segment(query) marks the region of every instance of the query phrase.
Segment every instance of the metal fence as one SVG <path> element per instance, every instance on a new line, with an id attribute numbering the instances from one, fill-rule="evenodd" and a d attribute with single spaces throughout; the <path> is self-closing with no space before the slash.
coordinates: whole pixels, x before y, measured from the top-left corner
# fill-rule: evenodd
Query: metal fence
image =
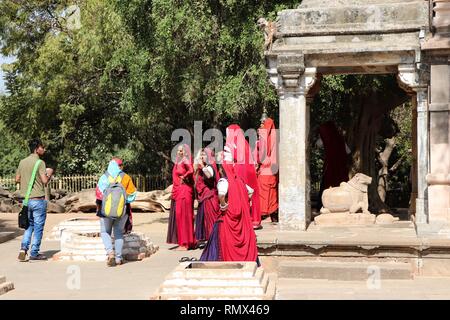
<path id="1" fill-rule="evenodd" d="M 99 179 L 100 175 L 71 175 L 69 176 L 54 176 L 50 182 L 51 189 L 57 189 L 64 190 L 70 193 L 74 192 L 78 192 L 84 189 L 95 188 Z M 146 175 L 135 175 L 131 174 L 130 176 L 138 191 L 142 192 L 146 192 L 154 190 L 161 190 L 167 188 L 171 183 L 161 175 L 154 175 L 150 176 Z M 4 178 L 0 177 L 0 186 L 12 192 L 18 188 L 14 178 Z"/>

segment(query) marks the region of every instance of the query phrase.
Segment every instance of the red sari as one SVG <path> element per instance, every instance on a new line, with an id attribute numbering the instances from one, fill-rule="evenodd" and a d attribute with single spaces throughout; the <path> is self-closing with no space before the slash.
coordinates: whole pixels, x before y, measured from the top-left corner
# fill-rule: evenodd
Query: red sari
<path id="1" fill-rule="evenodd" d="M 218 173 L 214 158 L 210 149 L 206 148 L 204 150 L 208 158 L 208 163 L 213 169 L 214 173 L 214 177 L 211 178 L 212 181 L 206 177 L 201 169 L 197 169 L 195 177 L 195 186 L 199 203 L 199 209 L 197 215 L 201 209 L 203 212 L 203 221 L 198 222 L 203 224 L 195 228 L 202 230 L 200 231 L 196 230 L 196 234 L 197 240 L 203 240 L 209 238 L 213 228 L 213 226 L 219 215 L 219 203 L 217 189 L 216 190 L 217 181 L 219 180 Z M 197 234 L 201 234 L 204 239 L 200 239 Z"/>
<path id="2" fill-rule="evenodd" d="M 260 196 L 261 215 L 269 215 L 278 210 L 278 172 L 277 149 L 277 133 L 275 127 L 274 122 L 271 118 L 267 118 L 264 122 L 263 128 L 259 129 L 259 134 L 260 138 L 257 145 L 257 157 L 259 168 L 257 173 Z"/>
<path id="3" fill-rule="evenodd" d="M 219 236 L 220 256 L 222 261 L 257 261 L 257 245 L 255 232 L 253 229 L 250 214 L 250 210 L 248 194 L 245 184 L 241 178 L 236 174 L 232 163 L 228 163 L 224 161 L 222 165 L 226 173 L 229 186 L 228 189 L 228 208 L 222 215 L 221 219 L 223 222 L 219 224 Z"/>
<path id="4" fill-rule="evenodd" d="M 326 189 L 330 187 L 336 187 L 340 185 L 340 183 L 348 181 L 348 170 L 346 148 L 344 139 L 339 132 L 333 121 L 329 121 L 319 126 L 319 131 L 324 147 L 325 153 L 325 157 L 323 173 L 323 180 L 322 189 Z"/>
<path id="5" fill-rule="evenodd" d="M 177 235 L 178 245 L 189 248 L 195 247 L 196 242 L 194 236 L 194 221 L 193 198 L 193 168 L 191 160 L 191 154 L 188 145 L 182 145 L 187 156 L 175 164 L 173 172 L 174 184 L 175 189 L 172 193 L 172 196 L 175 201 L 175 215 Z M 180 180 L 183 176 L 184 181 Z"/>
<path id="6" fill-rule="evenodd" d="M 250 214 L 253 226 L 259 226 L 261 223 L 261 217 L 260 200 L 259 202 L 260 195 L 254 160 L 249 145 L 244 136 L 242 129 L 238 125 L 234 124 L 228 127 L 227 130 L 226 145 L 230 147 L 233 157 L 235 160 L 234 170 L 237 176 L 242 178 L 243 182 L 249 186 L 254 190 L 252 205 L 250 209 Z"/>

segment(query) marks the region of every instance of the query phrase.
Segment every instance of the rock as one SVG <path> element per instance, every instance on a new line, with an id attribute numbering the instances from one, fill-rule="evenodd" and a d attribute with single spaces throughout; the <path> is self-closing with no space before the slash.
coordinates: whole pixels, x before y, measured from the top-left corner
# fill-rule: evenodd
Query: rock
<path id="1" fill-rule="evenodd" d="M 47 207 L 47 213 L 64 213 L 66 212 L 65 207 L 58 204 L 52 201 L 49 201 Z"/>
<path id="2" fill-rule="evenodd" d="M 12 193 L 5 189 L 1 187 L 0 188 L 0 198 L 12 198 Z"/>
<path id="3" fill-rule="evenodd" d="M 376 218 L 376 224 L 388 224 L 392 223 L 396 221 L 399 221 L 399 218 L 397 217 L 392 216 L 391 214 L 384 213 L 379 215 Z"/>

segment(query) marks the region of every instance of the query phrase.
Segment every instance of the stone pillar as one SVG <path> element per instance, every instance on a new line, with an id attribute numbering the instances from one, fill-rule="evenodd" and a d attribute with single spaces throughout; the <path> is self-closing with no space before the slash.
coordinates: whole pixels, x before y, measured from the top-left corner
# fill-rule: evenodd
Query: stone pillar
<path id="1" fill-rule="evenodd" d="M 309 110 L 306 99 L 309 90 L 315 82 L 316 68 L 304 68 L 303 55 L 279 55 L 276 61 L 272 61 L 274 68 L 268 70 L 273 83 L 276 87 L 279 95 L 280 129 L 279 160 L 279 223 L 281 230 L 306 230 L 311 218 L 310 191 L 310 178 L 308 153 L 309 137 Z"/>
<path id="2" fill-rule="evenodd" d="M 445 61 L 436 61 L 431 67 L 430 112 L 430 172 L 427 177 L 428 187 L 430 222 L 435 222 L 439 224 L 443 224 L 450 225 L 450 126 L 450 67 L 447 59 L 441 59 Z"/>
<path id="3" fill-rule="evenodd" d="M 428 165 L 429 161 L 429 150 L 428 109 L 428 78 L 426 65 L 421 66 L 422 69 L 416 68 L 416 64 L 408 64 L 406 65 L 399 65 L 398 69 L 399 71 L 398 75 L 399 85 L 408 92 L 415 92 L 416 101 L 417 119 L 416 133 L 417 139 L 416 152 L 417 164 L 416 173 L 417 189 L 417 193 L 415 213 L 415 218 L 416 224 L 422 225 L 428 223 L 428 194 L 426 176 L 429 171 Z M 417 68 L 421 65 L 417 63 Z"/>
<path id="4" fill-rule="evenodd" d="M 417 188 L 416 211 L 416 223 L 421 224 L 428 223 L 428 197 L 426 177 L 428 173 L 429 153 L 428 116 L 428 108 L 427 89 L 422 87 L 413 88 L 417 93 Z"/>
<path id="5" fill-rule="evenodd" d="M 412 147 L 412 160 L 410 172 L 411 186 L 411 191 L 409 213 L 409 221 L 413 215 L 415 219 L 416 207 L 416 201 L 418 193 L 417 184 L 417 98 L 414 93 L 411 100 L 412 105 L 411 112 L 411 133 L 412 139 L 411 143 Z"/>

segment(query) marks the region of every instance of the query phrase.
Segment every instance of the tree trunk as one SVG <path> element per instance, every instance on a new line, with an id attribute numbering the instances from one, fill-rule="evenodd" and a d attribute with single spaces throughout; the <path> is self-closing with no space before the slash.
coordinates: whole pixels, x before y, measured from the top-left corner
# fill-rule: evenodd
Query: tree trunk
<path id="1" fill-rule="evenodd" d="M 351 176 L 359 172 L 372 177 L 372 182 L 368 189 L 369 207 L 369 211 L 376 214 L 390 211 L 389 207 L 382 200 L 378 192 L 379 173 L 376 163 L 376 140 L 381 130 L 390 131 L 385 128 L 390 119 L 388 115 L 390 111 L 408 99 L 405 92 L 398 87 L 395 88 L 389 87 L 382 90 L 371 89 L 367 92 L 361 91 L 350 98 L 350 106 L 356 115 L 356 118 L 352 125 L 350 132 L 349 141 L 353 151 L 353 164 L 351 170 Z"/>
<path id="2" fill-rule="evenodd" d="M 378 172 L 378 194 L 382 202 L 386 202 L 387 184 L 389 171 L 388 162 L 389 164 L 389 159 L 394 149 L 395 145 L 395 137 L 385 139 L 386 144 L 383 151 L 379 153 L 378 159 L 381 166 Z"/>

